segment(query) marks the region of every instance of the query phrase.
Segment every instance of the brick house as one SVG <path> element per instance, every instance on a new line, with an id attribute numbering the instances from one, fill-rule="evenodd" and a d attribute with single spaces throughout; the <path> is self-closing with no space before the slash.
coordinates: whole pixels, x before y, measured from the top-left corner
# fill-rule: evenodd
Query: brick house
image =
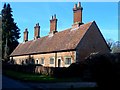
<path id="1" fill-rule="evenodd" d="M 11 54 L 10 56 L 13 61 L 14 59 L 14 63 L 17 64 L 26 64 L 31 63 L 36 64 L 40 64 L 47 67 L 67 67 L 72 63 L 80 62 L 81 61 L 86 57 L 92 53 L 103 53 L 110 52 L 110 50 L 106 42 L 97 25 L 95 21 L 89 22 L 85 24 L 82 21 L 82 12 L 83 8 L 81 7 L 81 3 L 77 3 L 79 4 L 75 4 L 73 10 L 73 25 L 69 28 L 65 30 L 58 32 L 57 29 L 57 20 L 56 15 L 52 16 L 52 18 L 50 21 L 50 31 L 48 35 L 44 37 L 40 37 L 39 35 L 40 31 L 40 27 L 39 24 L 36 24 L 35 28 L 34 26 L 34 40 L 32 40 L 28 41 L 28 31 L 29 30 L 25 29 L 24 34 L 24 42 L 19 44 L 16 48 Z"/>

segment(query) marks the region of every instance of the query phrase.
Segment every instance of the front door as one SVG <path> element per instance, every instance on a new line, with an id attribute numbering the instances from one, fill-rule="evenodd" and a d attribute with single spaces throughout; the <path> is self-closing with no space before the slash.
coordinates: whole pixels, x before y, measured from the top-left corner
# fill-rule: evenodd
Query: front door
<path id="1" fill-rule="evenodd" d="M 58 67 L 62 66 L 61 65 L 61 59 L 58 59 Z"/>

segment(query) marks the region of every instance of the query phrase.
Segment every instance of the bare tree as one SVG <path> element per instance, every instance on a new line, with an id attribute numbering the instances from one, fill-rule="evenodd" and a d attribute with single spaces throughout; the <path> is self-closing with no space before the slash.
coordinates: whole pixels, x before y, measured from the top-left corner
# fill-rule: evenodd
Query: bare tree
<path id="1" fill-rule="evenodd" d="M 107 39 L 106 41 L 108 45 L 110 48 L 111 49 L 114 43 L 115 42 L 111 39 Z"/>
<path id="2" fill-rule="evenodd" d="M 112 53 L 120 53 L 120 41 L 116 41 L 113 45 L 112 49 Z"/>

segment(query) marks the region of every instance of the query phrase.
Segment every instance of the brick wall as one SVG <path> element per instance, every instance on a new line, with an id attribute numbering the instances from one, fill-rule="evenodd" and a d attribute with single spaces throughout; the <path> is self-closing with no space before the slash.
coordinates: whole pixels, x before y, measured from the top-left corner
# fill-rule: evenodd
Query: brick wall
<path id="1" fill-rule="evenodd" d="M 80 10 L 76 10 L 78 11 L 74 11 L 74 23 L 77 22 L 81 22 L 82 24 L 82 11 Z"/>
<path id="2" fill-rule="evenodd" d="M 98 53 L 96 52 L 103 53 L 110 52 L 110 50 L 107 45 L 101 33 L 97 27 L 95 22 L 94 22 L 89 29 L 79 44 L 77 48 L 76 55 L 77 61 L 84 59 L 86 57 L 92 53 Z"/>
<path id="3" fill-rule="evenodd" d="M 19 56 L 13 57 L 13 59 L 16 65 L 17 64 L 22 64 L 22 62 L 23 60 L 25 64 L 26 61 L 25 60 L 29 58 L 27 57 L 30 57 L 34 59 L 34 63 L 37 64 L 37 60 L 38 60 L 38 64 L 41 64 L 41 58 L 44 58 L 44 64 L 42 64 L 43 66 L 50 67 L 58 67 L 58 59 L 60 59 L 61 65 L 60 63 L 60 67 L 66 67 L 70 66 L 65 64 L 65 60 L 67 57 L 71 58 L 71 63 L 74 63 L 76 59 L 74 58 L 76 58 L 75 51 L 67 51 L 69 52 L 64 52 L 52 53 L 40 54 L 32 55 L 28 56 L 30 55 L 23 56 Z M 54 64 L 50 64 L 50 59 L 51 57 L 54 58 Z"/>

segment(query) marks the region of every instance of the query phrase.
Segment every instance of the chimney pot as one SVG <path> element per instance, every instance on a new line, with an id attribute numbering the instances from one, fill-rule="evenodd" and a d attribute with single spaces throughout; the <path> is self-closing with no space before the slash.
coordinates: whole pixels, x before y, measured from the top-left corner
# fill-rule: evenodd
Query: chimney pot
<path id="1" fill-rule="evenodd" d="M 74 4 L 74 9 L 77 9 L 77 4 Z"/>
<path id="2" fill-rule="evenodd" d="M 24 32 L 24 42 L 28 41 L 28 32 L 27 27 Z"/>
<path id="3" fill-rule="evenodd" d="M 50 21 L 50 33 L 53 33 L 57 32 L 57 23 L 56 14 L 54 14 L 54 18 L 52 15 L 52 19 Z"/>
<path id="4" fill-rule="evenodd" d="M 78 7 L 77 4 L 75 4 L 73 10 L 74 18 L 73 22 L 74 24 L 77 23 L 82 24 L 82 13 L 83 7 L 82 9 L 81 4 L 82 3 L 78 2 Z"/>
<path id="5" fill-rule="evenodd" d="M 27 28 L 26 27 L 25 32 L 27 32 Z"/>
<path id="6" fill-rule="evenodd" d="M 40 32 L 40 27 L 38 22 L 34 28 L 34 39 L 40 38 L 39 34 Z"/>
<path id="7" fill-rule="evenodd" d="M 81 7 L 81 3 L 79 1 L 78 3 L 78 8 L 80 8 Z"/>
<path id="8" fill-rule="evenodd" d="M 37 23 L 35 27 L 36 29 L 36 26 L 39 26 L 39 23 Z"/>
<path id="9" fill-rule="evenodd" d="M 52 18 L 53 20 L 53 15 Z"/>
<path id="10" fill-rule="evenodd" d="M 56 19 L 56 14 L 54 14 L 54 19 Z"/>
<path id="11" fill-rule="evenodd" d="M 39 23 L 36 24 L 39 26 Z"/>

